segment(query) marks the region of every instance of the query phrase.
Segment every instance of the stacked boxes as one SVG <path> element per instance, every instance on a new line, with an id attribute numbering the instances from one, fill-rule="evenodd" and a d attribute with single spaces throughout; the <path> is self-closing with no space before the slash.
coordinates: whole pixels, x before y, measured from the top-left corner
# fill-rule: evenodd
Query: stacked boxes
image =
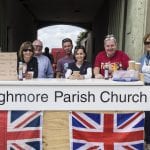
<path id="1" fill-rule="evenodd" d="M 17 54 L 13 52 L 4 52 L 0 53 L 0 80 L 17 80 Z"/>

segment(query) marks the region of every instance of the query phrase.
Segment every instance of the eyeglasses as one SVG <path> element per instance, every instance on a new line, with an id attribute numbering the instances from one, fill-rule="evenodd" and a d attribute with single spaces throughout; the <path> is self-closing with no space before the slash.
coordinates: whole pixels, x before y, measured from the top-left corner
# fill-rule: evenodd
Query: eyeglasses
<path id="1" fill-rule="evenodd" d="M 149 43 L 147 40 L 146 42 L 145 40 L 144 45 L 149 45 L 150 44 L 150 40 Z"/>
<path id="2" fill-rule="evenodd" d="M 33 52 L 33 50 L 31 49 L 23 49 L 23 52 L 28 52 L 26 51 Z"/>

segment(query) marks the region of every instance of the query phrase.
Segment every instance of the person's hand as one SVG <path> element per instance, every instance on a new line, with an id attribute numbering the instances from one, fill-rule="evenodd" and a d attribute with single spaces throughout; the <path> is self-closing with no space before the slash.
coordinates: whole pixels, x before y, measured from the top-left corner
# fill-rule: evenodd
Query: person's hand
<path id="1" fill-rule="evenodd" d="M 78 76 L 77 77 L 78 80 L 83 80 L 84 78 L 84 76 L 82 75 L 80 75 Z"/>
<path id="2" fill-rule="evenodd" d="M 33 77 L 33 71 L 28 71 L 25 76 L 26 79 L 32 79 Z"/>
<path id="3" fill-rule="evenodd" d="M 104 77 L 100 74 L 96 74 L 95 77 L 97 79 L 103 79 Z"/>
<path id="4" fill-rule="evenodd" d="M 79 71 L 73 71 L 72 77 L 73 75 L 74 79 L 80 79 L 80 75 L 81 76 Z"/>
<path id="5" fill-rule="evenodd" d="M 84 79 L 84 76 L 79 74 L 73 75 L 75 74 L 73 74 L 69 76 L 69 79 L 76 80 L 74 79 L 80 80 Z"/>
<path id="6" fill-rule="evenodd" d="M 69 79 L 75 80 L 77 78 L 73 75 L 71 75 L 70 74 Z"/>

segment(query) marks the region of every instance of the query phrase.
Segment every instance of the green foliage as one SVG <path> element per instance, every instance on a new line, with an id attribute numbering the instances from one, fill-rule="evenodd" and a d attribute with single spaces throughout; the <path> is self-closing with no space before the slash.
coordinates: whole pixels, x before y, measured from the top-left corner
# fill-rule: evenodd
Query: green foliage
<path id="1" fill-rule="evenodd" d="M 80 43 L 83 39 L 87 38 L 88 32 L 89 31 L 84 31 L 86 32 L 80 32 L 80 33 L 77 38 L 76 44 L 79 45 L 80 45 Z"/>

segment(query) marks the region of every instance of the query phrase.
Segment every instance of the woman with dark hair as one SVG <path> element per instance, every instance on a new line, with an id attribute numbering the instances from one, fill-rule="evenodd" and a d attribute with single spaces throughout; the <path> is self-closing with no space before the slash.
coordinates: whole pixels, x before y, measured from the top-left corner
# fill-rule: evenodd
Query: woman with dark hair
<path id="1" fill-rule="evenodd" d="M 33 78 L 37 78 L 38 76 L 38 64 L 37 59 L 33 56 L 34 52 L 33 49 L 34 51 L 34 47 L 33 47 L 31 42 L 29 41 L 25 41 L 27 42 L 23 42 L 20 47 L 19 52 L 18 65 L 16 66 L 19 66 L 19 63 L 20 61 L 24 63 L 23 64 L 27 65 L 26 66 L 25 78 L 27 79 L 31 79 L 32 77 L 32 75 L 27 72 L 32 71 L 33 73 Z"/>
<path id="2" fill-rule="evenodd" d="M 90 63 L 86 61 L 86 58 L 87 54 L 84 46 L 76 46 L 74 52 L 74 58 L 75 62 L 69 64 L 69 66 L 65 75 L 65 78 L 72 79 L 88 79 L 92 77 L 92 68 Z"/>

